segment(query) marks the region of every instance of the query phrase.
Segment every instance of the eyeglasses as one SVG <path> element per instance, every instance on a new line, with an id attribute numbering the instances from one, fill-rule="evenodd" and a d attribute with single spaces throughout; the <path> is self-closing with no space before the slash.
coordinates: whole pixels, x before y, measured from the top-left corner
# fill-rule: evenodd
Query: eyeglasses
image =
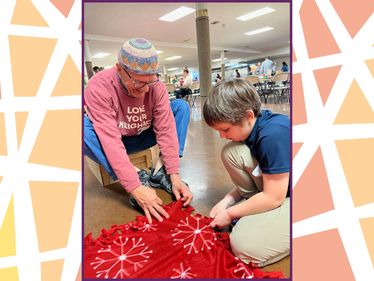
<path id="1" fill-rule="evenodd" d="M 126 73 L 132 82 L 133 83 L 133 87 L 139 89 L 144 88 L 146 86 L 151 86 L 155 84 L 155 83 L 159 81 L 159 79 L 153 80 L 155 81 L 146 82 L 135 80 L 133 79 L 129 73 L 125 68 L 126 67 L 121 66 L 121 67 Z"/>

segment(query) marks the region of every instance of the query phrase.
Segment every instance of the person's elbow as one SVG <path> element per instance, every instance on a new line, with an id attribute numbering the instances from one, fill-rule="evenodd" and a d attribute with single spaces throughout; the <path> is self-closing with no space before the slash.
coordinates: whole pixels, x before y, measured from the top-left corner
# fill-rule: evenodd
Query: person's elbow
<path id="1" fill-rule="evenodd" d="M 283 204 L 286 198 L 286 194 L 283 194 L 283 192 L 275 192 L 277 193 L 268 194 L 271 209 L 273 209 L 277 208 Z"/>
<path id="2" fill-rule="evenodd" d="M 275 198 L 274 197 L 273 202 L 274 208 L 277 208 L 283 204 L 286 198 L 285 196 L 279 196 Z"/>

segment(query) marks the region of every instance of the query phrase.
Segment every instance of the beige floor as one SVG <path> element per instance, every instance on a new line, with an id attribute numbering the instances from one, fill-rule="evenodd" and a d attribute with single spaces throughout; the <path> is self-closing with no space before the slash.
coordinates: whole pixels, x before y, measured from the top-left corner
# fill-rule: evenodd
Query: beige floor
<path id="1" fill-rule="evenodd" d="M 196 106 L 191 109 L 191 118 L 184 155 L 180 162 L 182 179 L 189 184 L 194 196 L 194 198 L 191 204 L 197 212 L 203 215 L 208 215 L 210 210 L 233 186 L 220 160 L 220 153 L 222 146 L 228 141 L 220 139 L 218 133 L 207 126 L 201 117 L 201 113 L 200 100 L 197 100 Z M 135 216 L 140 214 L 131 208 L 128 202 L 128 196 L 119 184 L 113 184 L 108 188 L 103 188 L 89 168 L 85 164 L 84 175 L 85 184 L 84 193 L 84 234 L 92 232 L 94 237 L 98 236 L 102 228 L 107 228 L 114 224 L 123 224 L 134 220 Z M 282 271 L 288 278 L 290 273 L 290 259 L 288 257 L 278 262 L 263 269 L 267 271 Z M 268 103 L 264 107 L 283 114 L 289 115 L 289 104 L 274 104 Z M 171 202 L 171 196 L 163 191 L 157 189 L 157 192 L 165 204 Z"/>

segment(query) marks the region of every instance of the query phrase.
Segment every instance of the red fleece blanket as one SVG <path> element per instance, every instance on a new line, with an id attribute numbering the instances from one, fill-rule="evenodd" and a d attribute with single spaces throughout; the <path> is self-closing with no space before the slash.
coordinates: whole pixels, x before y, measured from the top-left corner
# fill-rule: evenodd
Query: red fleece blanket
<path id="1" fill-rule="evenodd" d="M 233 255 L 230 249 L 229 237 L 228 233 L 215 232 L 209 225 L 211 219 L 198 214 L 192 215 L 193 207 L 182 208 L 182 201 L 177 201 L 163 207 L 171 217 L 160 223 L 155 220 L 149 225 L 145 216 L 137 216 L 136 221 L 122 225 L 114 225 L 108 230 L 103 229 L 101 234 L 97 239 L 93 239 L 91 233 L 84 238 L 84 278 L 202 278 L 285 278 L 281 272 L 264 272 L 251 264 L 247 265 Z"/>

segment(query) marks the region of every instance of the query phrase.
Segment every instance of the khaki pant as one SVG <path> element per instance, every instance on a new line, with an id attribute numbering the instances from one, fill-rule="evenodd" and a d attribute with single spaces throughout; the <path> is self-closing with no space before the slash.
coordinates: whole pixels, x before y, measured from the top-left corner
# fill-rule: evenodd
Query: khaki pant
<path id="1" fill-rule="evenodd" d="M 230 236 L 231 249 L 236 256 L 248 264 L 251 261 L 254 265 L 262 267 L 278 261 L 289 254 L 290 244 L 290 201 L 287 197 L 283 204 L 278 208 L 262 213 L 243 217 L 239 219 Z M 223 163 L 231 178 L 240 193 L 244 198 L 248 198 L 263 190 L 262 174 L 258 166 L 258 161 L 252 157 L 250 150 L 245 144 L 238 142 L 232 142 L 224 146 L 221 156 Z"/>

